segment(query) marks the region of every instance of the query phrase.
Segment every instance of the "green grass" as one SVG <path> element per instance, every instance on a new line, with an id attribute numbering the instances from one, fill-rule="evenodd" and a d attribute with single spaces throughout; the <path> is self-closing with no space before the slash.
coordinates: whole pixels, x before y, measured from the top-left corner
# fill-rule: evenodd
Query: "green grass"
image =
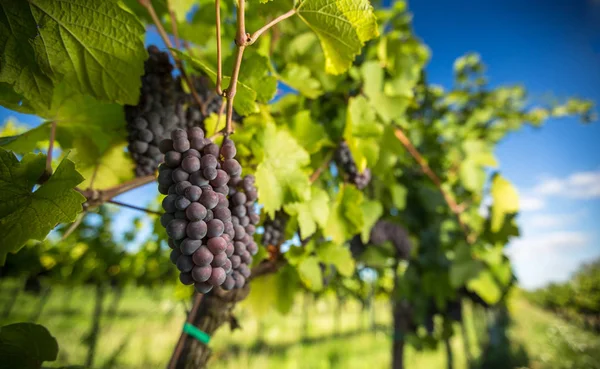
<path id="1" fill-rule="evenodd" d="M 389 304 L 385 301 L 378 301 L 375 309 L 377 330 L 371 330 L 370 315 L 354 303 L 345 303 L 338 320 L 334 300 L 319 301 L 310 305 L 306 337 L 304 337 L 302 299 L 299 295 L 292 312 L 286 316 L 270 311 L 258 316 L 242 305 L 235 313 L 243 329 L 231 332 L 228 327 L 221 328 L 212 339 L 213 356 L 210 368 L 219 369 L 335 369 L 390 368 L 391 324 Z M 93 368 L 164 368 L 179 335 L 185 317 L 183 303 L 173 303 L 171 288 L 151 290 L 128 288 L 119 303 L 117 313 L 111 317 L 104 315 L 101 321 L 101 329 Z M 510 306 L 515 324 L 508 330 L 512 349 L 523 348 L 529 360 L 528 368 L 600 368 L 600 338 L 571 325 L 530 305 L 518 296 Z M 50 295 L 37 321 L 47 327 L 60 343 L 59 360 L 47 367 L 85 363 L 88 350 L 86 339 L 90 331 L 95 292 L 93 288 L 79 287 L 72 289 L 56 287 Z M 25 293 L 14 294 L 10 285 L 5 280 L 0 287 L 0 316 L 8 304 L 14 300 L 14 306 L 10 315 L 0 320 L 1 325 L 19 321 L 31 321 L 39 311 L 40 299 Z M 419 352 L 411 348 L 406 351 L 406 368 L 446 368 L 446 356 L 444 348 L 442 344 L 437 350 Z M 479 342 L 486 340 L 485 329 L 482 312 L 474 312 L 466 308 L 466 324 L 472 355 L 476 359 L 482 354 Z M 462 336 L 458 333 L 451 341 L 454 357 L 454 369 L 467 368 Z M 108 292 L 104 302 L 104 313 L 110 310 L 115 295 Z M 455 330 L 460 333 L 460 326 L 456 324 Z"/>

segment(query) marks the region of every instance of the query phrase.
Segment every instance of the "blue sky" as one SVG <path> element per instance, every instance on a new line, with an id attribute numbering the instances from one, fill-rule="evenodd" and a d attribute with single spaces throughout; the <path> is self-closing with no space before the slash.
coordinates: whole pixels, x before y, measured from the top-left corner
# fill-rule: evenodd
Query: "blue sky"
<path id="1" fill-rule="evenodd" d="M 493 86 L 520 83 L 527 87 L 532 101 L 539 101 L 551 93 L 556 97 L 579 96 L 600 102 L 600 0 L 536 0 L 470 1 L 416 0 L 409 3 L 416 32 L 432 50 L 432 59 L 427 69 L 430 81 L 450 88 L 452 81 L 452 66 L 455 59 L 467 52 L 477 51 L 489 68 L 487 74 Z M 542 129 L 526 128 L 509 136 L 499 146 L 496 152 L 503 174 L 517 186 L 521 195 L 522 211 L 518 221 L 522 227 L 522 237 L 507 248 L 522 286 L 531 288 L 553 281 L 564 281 L 581 263 L 600 256 L 600 231 L 597 224 L 600 214 L 600 124 L 582 125 L 573 119 L 552 120 Z M 157 191 L 150 185 L 119 197 L 119 201 L 141 204 L 154 198 Z M 123 209 L 115 223 L 117 232 L 129 228 L 131 218 L 141 213 Z M 0 121 L 15 115 L 20 122 L 38 124 L 36 117 L 19 115 L 0 107 Z M 156 35 L 152 35 L 148 41 L 157 43 Z"/>

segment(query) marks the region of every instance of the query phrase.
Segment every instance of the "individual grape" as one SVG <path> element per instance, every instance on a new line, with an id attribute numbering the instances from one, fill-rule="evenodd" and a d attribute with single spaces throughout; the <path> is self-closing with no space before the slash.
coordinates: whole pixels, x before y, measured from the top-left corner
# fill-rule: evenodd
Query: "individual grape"
<path id="1" fill-rule="evenodd" d="M 185 190 L 192 185 L 189 181 L 182 181 L 184 182 L 180 182 L 175 185 L 175 192 L 179 195 L 185 195 Z M 194 201 L 190 199 L 189 199 L 187 200 Z"/>
<path id="2" fill-rule="evenodd" d="M 136 140 L 129 144 L 129 150 L 134 153 L 141 154 L 145 153 L 148 149 L 148 143 L 143 141 Z"/>
<path id="3" fill-rule="evenodd" d="M 222 237 L 220 237 L 216 236 L 218 237 L 209 238 L 207 245 L 208 249 L 215 255 L 222 253 L 226 250 L 227 246 L 227 241 Z"/>
<path id="4" fill-rule="evenodd" d="M 226 274 L 230 274 L 232 270 L 232 263 L 230 259 L 229 259 L 226 254 L 225 259 L 225 261 L 223 265 L 221 267 L 225 270 Z"/>
<path id="5" fill-rule="evenodd" d="M 165 213 L 161 215 L 160 221 L 162 226 L 165 227 L 167 226 L 170 221 L 174 219 L 174 218 L 173 214 L 169 213 Z"/>
<path id="6" fill-rule="evenodd" d="M 200 161 L 197 157 L 193 156 L 188 156 L 183 159 L 181 163 L 181 168 L 186 172 L 191 174 L 199 170 L 200 170 Z"/>
<path id="7" fill-rule="evenodd" d="M 204 138 L 204 131 L 199 127 L 192 127 L 188 129 L 187 134 L 187 135 L 189 139 L 198 138 Z"/>
<path id="8" fill-rule="evenodd" d="M 162 202 L 162 206 L 164 210 L 168 213 L 174 213 L 177 209 L 175 205 L 176 199 L 177 201 L 177 196 L 173 194 L 172 194 L 165 197 Z"/>
<path id="9" fill-rule="evenodd" d="M 241 205 L 245 204 L 247 199 L 245 194 L 242 192 L 237 192 L 236 194 L 232 196 L 232 201 L 234 205 Z"/>
<path id="10" fill-rule="evenodd" d="M 166 153 L 164 158 L 165 162 L 166 165 L 172 168 L 177 168 L 181 163 L 182 158 L 182 154 L 176 151 L 170 151 Z"/>
<path id="11" fill-rule="evenodd" d="M 210 155 L 216 158 L 217 157 L 219 156 L 219 150 L 220 152 L 219 146 L 213 143 L 209 143 L 211 144 L 206 145 L 203 150 L 204 155 Z"/>
<path id="12" fill-rule="evenodd" d="M 189 178 L 189 173 L 188 173 L 179 167 L 173 171 L 172 176 L 174 182 L 178 182 L 187 181 Z"/>
<path id="13" fill-rule="evenodd" d="M 204 168 L 211 168 L 216 169 L 217 167 L 218 162 L 216 157 L 212 155 L 208 154 L 210 155 L 206 155 L 202 156 L 201 161 L 201 167 Z"/>
<path id="14" fill-rule="evenodd" d="M 232 242 L 228 242 L 227 245 L 225 252 L 228 258 L 232 257 L 234 253 L 234 247 Z M 223 236 L 227 236 L 225 233 Z"/>
<path id="15" fill-rule="evenodd" d="M 179 249 L 180 248 L 175 248 L 171 251 L 170 255 L 170 259 L 173 264 L 177 264 L 176 263 L 178 259 L 182 254 Z"/>
<path id="16" fill-rule="evenodd" d="M 178 196 L 175 202 L 175 207 L 179 210 L 183 211 L 187 209 L 187 207 L 191 204 L 190 200 L 183 196 Z"/>
<path id="17" fill-rule="evenodd" d="M 184 194 L 185 197 L 192 202 L 195 202 L 199 200 L 202 193 L 202 192 L 201 188 L 195 185 L 191 185 L 185 189 Z M 181 182 L 184 183 L 186 182 Z"/>
<path id="18" fill-rule="evenodd" d="M 248 252 L 252 255 L 255 255 L 258 251 L 258 245 L 254 242 L 252 242 L 248 244 L 247 248 Z"/>
<path id="19" fill-rule="evenodd" d="M 249 217 L 248 216 L 244 216 L 240 218 L 239 219 L 239 224 L 243 227 L 247 227 L 249 225 L 250 221 Z"/>
<path id="20" fill-rule="evenodd" d="M 214 257 L 212 252 L 205 246 L 201 246 L 192 256 L 192 259 L 195 264 L 201 266 L 205 265 L 209 265 L 212 261 Z"/>
<path id="21" fill-rule="evenodd" d="M 208 167 L 202 170 L 203 177 L 211 181 L 217 178 L 217 173 L 218 173 L 216 168 L 212 168 Z"/>
<path id="22" fill-rule="evenodd" d="M 224 224 L 221 220 L 217 219 L 213 219 L 209 221 L 208 220 L 207 225 L 208 228 L 207 235 L 210 238 L 218 237 L 222 235 L 224 230 Z"/>
<path id="23" fill-rule="evenodd" d="M 212 263 L 211 261 L 211 266 L 214 267 L 223 267 L 226 263 L 227 260 L 228 262 L 228 258 L 224 251 L 220 253 L 216 254 L 215 254 Z"/>
<path id="24" fill-rule="evenodd" d="M 180 251 L 181 251 L 183 255 L 191 255 L 195 253 L 202 245 L 202 241 L 200 240 L 196 240 L 189 238 L 185 238 L 187 239 L 184 239 L 180 246 Z"/>
<path id="25" fill-rule="evenodd" d="M 235 280 L 235 288 L 241 288 L 245 285 L 245 281 L 246 281 L 245 277 L 243 276 L 239 273 L 234 273 L 236 274 L 232 274 L 232 275 Z"/>
<path id="26" fill-rule="evenodd" d="M 177 240 L 185 238 L 186 233 L 187 221 L 180 219 L 175 219 L 170 222 L 169 223 L 166 228 L 167 235 L 175 240 Z"/>
<path id="27" fill-rule="evenodd" d="M 199 151 L 195 149 L 191 148 L 190 149 L 186 151 L 183 155 L 184 159 L 186 157 L 195 157 L 199 159 L 201 158 L 201 155 Z"/>
<path id="28" fill-rule="evenodd" d="M 234 158 L 236 154 L 236 150 L 235 146 L 231 140 L 227 138 L 226 138 L 221 147 L 220 152 L 221 156 L 225 159 L 232 159 Z"/>
<path id="29" fill-rule="evenodd" d="M 195 289 L 198 293 L 205 294 L 209 292 L 213 289 L 213 285 L 210 284 L 206 282 L 202 282 L 204 283 L 195 283 L 194 285 Z"/>
<path id="30" fill-rule="evenodd" d="M 182 284 L 186 285 L 190 285 L 194 284 L 194 280 L 191 273 L 180 273 L 179 278 Z"/>
<path id="31" fill-rule="evenodd" d="M 174 130 L 171 133 L 171 139 L 174 141 L 183 139 L 187 139 L 187 134 L 185 130 L 179 128 Z"/>
<path id="32" fill-rule="evenodd" d="M 213 210 L 213 214 L 215 218 L 220 220 L 224 222 L 226 221 L 230 221 L 231 219 L 231 212 L 228 208 L 222 207 L 218 207 Z"/>
<path id="33" fill-rule="evenodd" d="M 209 180 L 205 179 L 202 174 L 201 172 L 196 172 L 192 174 L 191 173 L 189 180 L 193 185 L 200 187 L 205 186 L 209 184 Z"/>
<path id="34" fill-rule="evenodd" d="M 200 266 L 196 265 L 198 266 L 194 266 L 191 272 L 191 276 L 195 282 L 206 282 L 210 277 L 212 273 L 212 268 L 210 265 L 206 265 Z"/>
<path id="35" fill-rule="evenodd" d="M 229 206 L 229 202 L 226 195 L 227 194 L 217 193 L 218 201 L 216 208 L 228 208 Z"/>
<path id="36" fill-rule="evenodd" d="M 202 220 L 205 218 L 207 211 L 205 207 L 201 204 L 196 202 L 192 202 L 190 206 L 187 207 L 186 212 L 186 218 L 193 222 Z"/>
<path id="37" fill-rule="evenodd" d="M 216 187 L 220 187 L 226 185 L 229 179 L 229 175 L 223 170 L 219 169 L 217 171 L 216 177 L 210 181 L 211 186 Z"/>
<path id="38" fill-rule="evenodd" d="M 234 226 L 235 235 L 234 238 L 236 241 L 241 240 L 246 235 L 245 230 L 241 225 L 237 225 L 239 226 Z"/>
<path id="39" fill-rule="evenodd" d="M 232 290 L 235 286 L 235 281 L 231 275 L 228 275 L 223 283 L 221 287 L 225 290 Z"/>
<path id="40" fill-rule="evenodd" d="M 172 249 L 174 249 L 178 247 L 177 244 L 176 246 L 174 241 L 175 240 L 173 240 L 169 238 L 167 242 L 168 246 Z"/>
<path id="41" fill-rule="evenodd" d="M 239 176 L 241 173 L 241 167 L 238 161 L 234 159 L 227 159 L 223 162 L 222 167 L 222 169 L 228 174 L 233 177 L 235 176 Z"/>
<path id="42" fill-rule="evenodd" d="M 187 237 L 194 240 L 202 240 L 207 234 L 207 229 L 208 229 L 207 225 L 208 224 L 203 221 L 199 220 L 201 221 L 193 221 L 188 224 L 187 223 L 186 233 Z"/>
<path id="43" fill-rule="evenodd" d="M 201 204 L 205 206 L 208 210 L 215 208 L 218 203 L 219 199 L 217 194 L 213 191 L 211 190 L 206 190 L 208 191 L 203 191 L 201 195 L 199 200 Z"/>
<path id="44" fill-rule="evenodd" d="M 227 275 L 224 269 L 220 267 L 213 267 L 211 275 L 209 279 L 208 278 L 208 283 L 209 283 L 214 286 L 220 286 L 225 280 Z"/>
<path id="45" fill-rule="evenodd" d="M 232 214 L 241 219 L 242 217 L 246 216 L 247 212 L 247 210 L 245 206 L 243 205 L 237 205 L 239 206 L 235 206 L 232 210 Z"/>
<path id="46" fill-rule="evenodd" d="M 204 220 L 206 221 L 204 222 L 208 222 L 214 219 L 214 215 L 212 211 L 213 210 L 207 210 L 207 215 L 206 215 Z"/>
<path id="47" fill-rule="evenodd" d="M 235 243 L 234 241 L 234 246 L 235 254 L 239 255 L 243 254 L 246 250 L 246 246 L 244 243 L 237 241 Z"/>
<path id="48" fill-rule="evenodd" d="M 213 188 L 215 192 L 222 194 L 226 196 L 229 192 L 229 187 L 226 185 L 222 186 Z"/>
<path id="49" fill-rule="evenodd" d="M 191 257 L 186 255 L 181 255 L 177 258 L 176 265 L 177 267 L 180 272 L 186 273 L 191 271 L 194 266 L 194 264 Z"/>
<path id="50" fill-rule="evenodd" d="M 242 276 L 246 279 L 250 277 L 251 272 L 249 268 L 246 264 L 242 264 L 238 269 Z"/>

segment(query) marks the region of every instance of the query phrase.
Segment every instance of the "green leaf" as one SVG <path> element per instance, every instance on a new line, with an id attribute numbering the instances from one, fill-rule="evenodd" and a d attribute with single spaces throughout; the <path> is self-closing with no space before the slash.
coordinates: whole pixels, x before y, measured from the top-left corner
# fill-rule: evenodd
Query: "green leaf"
<path id="1" fill-rule="evenodd" d="M 248 115 L 259 111 L 255 102 L 257 99 L 257 92 L 247 85 L 240 79 L 237 85 L 237 90 L 234 101 L 234 107 L 237 113 L 241 115 Z M 198 59 L 176 49 L 171 50 L 180 58 L 190 63 L 193 68 L 207 74 L 212 81 L 216 82 L 217 73 L 207 65 Z M 226 76 L 223 76 L 222 81 L 222 85 L 225 87 L 229 85 L 230 81 L 230 77 Z"/>
<path id="2" fill-rule="evenodd" d="M 296 10 L 299 16 L 319 37 L 326 61 L 326 72 L 333 74 L 340 74 L 349 69 L 354 59 L 360 52 L 364 43 L 378 35 L 378 27 L 373 9 L 368 0 L 302 0 Z"/>
<path id="3" fill-rule="evenodd" d="M 206 137 L 210 137 L 216 134 L 222 130 L 226 127 L 226 120 L 224 116 L 219 119 L 219 114 L 213 113 L 205 119 L 204 123 L 205 127 L 205 133 Z"/>
<path id="4" fill-rule="evenodd" d="M 403 210 L 406 206 L 406 201 L 407 191 L 406 187 L 400 184 L 393 184 L 390 188 L 392 199 L 395 208 L 399 210 Z"/>
<path id="5" fill-rule="evenodd" d="M 3 239 L 0 248 L 0 264 L 3 264 L 7 253 L 17 251 L 30 239 L 42 240 L 58 224 L 62 222 L 73 222 L 78 214 L 82 211 L 82 204 L 86 199 L 73 188 L 83 181 L 83 177 L 76 171 L 73 162 L 67 159 L 63 160 L 49 179 L 33 192 L 33 186 L 44 171 L 46 159 L 45 155 L 26 154 L 19 163 L 14 153 L 0 149 L 0 233 Z"/>
<path id="6" fill-rule="evenodd" d="M 16 323 L 0 327 L 0 369 L 39 369 L 44 361 L 56 361 L 59 348 L 56 340 L 44 326 L 32 323 Z"/>
<path id="7" fill-rule="evenodd" d="M 42 107 L 49 105 L 53 84 L 64 81 L 80 92 L 103 100 L 121 103 L 136 104 L 139 98 L 140 78 L 144 71 L 143 63 L 147 56 L 143 43 L 144 29 L 135 16 L 112 1 L 99 2 L 91 8 L 87 0 L 64 0 L 59 2 L 50 0 L 31 0 L 27 2 L 8 0 L 0 10 L 4 22 L 0 26 L 0 38 L 7 39 L 2 50 L 2 66 L 0 70 L 0 81 L 12 84 L 16 92 L 21 94 L 31 102 Z"/>
<path id="8" fill-rule="evenodd" d="M 382 125 L 377 122 L 375 112 L 363 96 L 350 98 L 348 105 L 348 112 L 346 118 L 346 125 L 344 131 L 344 138 L 350 150 L 360 172 L 364 171 L 367 167 L 374 167 L 378 160 L 380 147 L 379 141 L 384 129 Z"/>
<path id="9" fill-rule="evenodd" d="M 91 160 L 84 154 L 80 156 L 81 151 L 77 151 L 73 156 L 73 160 L 76 164 L 76 169 L 86 180 L 81 183 L 81 188 L 86 188 L 90 186 L 93 173 L 96 172 L 94 183 L 94 188 L 101 189 L 112 187 L 133 179 L 134 175 L 135 164 L 128 152 L 124 151 L 126 144 L 118 144 L 109 148 L 100 155 L 96 156 Z"/>
<path id="10" fill-rule="evenodd" d="M 471 291 L 476 293 L 487 303 L 491 305 L 496 304 L 502 296 L 502 291 L 494 280 L 494 279 L 489 270 L 485 270 L 480 273 L 478 277 L 470 280 L 467 284 L 467 288 Z"/>
<path id="11" fill-rule="evenodd" d="M 453 288 L 457 288 L 461 287 L 468 281 L 478 276 L 479 274 L 484 268 L 483 264 L 481 262 L 474 260 L 462 260 L 453 262 L 450 268 L 450 282 Z"/>
<path id="12" fill-rule="evenodd" d="M 492 232 L 496 232 L 500 230 L 504 222 L 505 216 L 518 212 L 519 208 L 519 201 L 518 194 L 513 185 L 499 174 L 496 173 L 492 179 L 491 190 L 490 190 L 493 201 L 491 209 L 491 228 Z"/>
<path id="13" fill-rule="evenodd" d="M 361 206 L 364 221 L 363 226 L 361 232 L 361 238 L 362 242 L 366 244 L 369 242 L 371 229 L 383 213 L 383 208 L 382 204 L 378 201 L 373 200 L 371 201 L 364 201 Z"/>
<path id="14" fill-rule="evenodd" d="M 339 244 L 328 242 L 327 243 L 320 245 L 316 250 L 317 255 L 321 262 L 334 265 L 341 275 L 349 277 L 354 273 L 355 267 L 355 262 L 349 249 L 343 246 L 343 244 Z"/>
<path id="15" fill-rule="evenodd" d="M 175 14 L 177 21 L 181 22 L 185 22 L 187 14 L 191 9 L 193 5 L 197 4 L 197 0 L 168 0 L 169 5 Z"/>
<path id="16" fill-rule="evenodd" d="M 275 212 L 287 203 L 302 202 L 309 200 L 311 195 L 309 177 L 303 169 L 310 161 L 309 155 L 296 141 L 287 130 L 279 128 L 269 122 L 265 128 L 262 138 L 264 154 L 262 159 L 257 168 L 255 175 L 260 202 L 264 205 L 264 211 L 273 218 Z"/>
<path id="17" fill-rule="evenodd" d="M 333 142 L 330 139 L 323 125 L 314 122 L 309 111 L 307 109 L 299 112 L 293 117 L 290 120 L 289 126 L 291 132 L 297 141 L 311 154 L 321 151 L 323 147 L 329 147 L 333 146 Z"/>
<path id="18" fill-rule="evenodd" d="M 323 288 L 322 273 L 319 263 L 319 259 L 315 256 L 311 256 L 304 259 L 298 266 L 298 272 L 301 280 L 310 290 L 317 291 L 321 290 Z"/>
<path id="19" fill-rule="evenodd" d="M 301 238 L 304 239 L 316 232 L 318 224 L 322 229 L 326 226 L 329 213 L 329 197 L 326 191 L 320 188 L 313 186 L 311 189 L 311 193 L 310 200 L 303 202 L 298 202 L 285 205 L 284 209 L 288 214 L 297 216 L 299 225 Z"/>
<path id="20" fill-rule="evenodd" d="M 280 74 L 280 78 L 284 83 L 293 88 L 305 96 L 312 99 L 316 99 L 323 93 L 321 83 L 311 75 L 311 70 L 306 66 L 293 63 L 289 63 Z"/>
<path id="21" fill-rule="evenodd" d="M 355 187 L 351 185 L 343 185 L 340 189 L 330 212 L 325 232 L 326 235 L 332 238 L 335 243 L 342 244 L 351 237 L 362 232 L 362 228 L 364 223 L 362 207 L 363 199 L 363 193 Z"/>
<path id="22" fill-rule="evenodd" d="M 269 74 L 270 72 L 269 64 L 270 62 L 268 58 L 255 52 L 246 52 L 244 55 L 242 66 L 240 70 L 239 80 L 244 81 L 244 84 L 256 92 L 256 101 L 263 103 L 267 103 L 274 97 L 277 90 L 277 78 Z M 229 63 L 225 62 L 225 68 L 229 67 L 229 65 L 233 66 L 233 60 Z"/>

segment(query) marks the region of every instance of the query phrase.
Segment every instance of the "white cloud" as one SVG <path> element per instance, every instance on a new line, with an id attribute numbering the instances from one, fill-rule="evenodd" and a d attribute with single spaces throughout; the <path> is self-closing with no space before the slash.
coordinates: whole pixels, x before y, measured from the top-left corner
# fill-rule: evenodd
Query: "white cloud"
<path id="1" fill-rule="evenodd" d="M 581 199 L 585 199 L 600 198 L 600 170 L 595 171 L 577 172 L 572 174 L 565 178 L 557 178 L 555 177 L 546 179 L 533 188 L 531 192 L 537 195 L 552 196 L 560 196 Z"/>
<path id="2" fill-rule="evenodd" d="M 566 214 L 526 214 L 520 219 L 519 223 L 522 224 L 525 229 L 534 228 L 555 228 L 571 224 L 580 218 L 585 213 L 580 211 L 581 212 Z"/>
<path id="3" fill-rule="evenodd" d="M 534 211 L 542 209 L 545 207 L 545 199 L 531 195 L 521 195 L 519 200 L 520 210 L 523 211 Z"/>
<path id="4" fill-rule="evenodd" d="M 507 253 L 512 257 L 514 261 L 519 262 L 536 260 L 540 257 L 558 256 L 562 253 L 568 252 L 588 245 L 590 239 L 589 235 L 583 232 L 571 231 L 556 231 L 554 232 L 547 232 L 521 238 L 511 242 L 507 249 Z"/>

